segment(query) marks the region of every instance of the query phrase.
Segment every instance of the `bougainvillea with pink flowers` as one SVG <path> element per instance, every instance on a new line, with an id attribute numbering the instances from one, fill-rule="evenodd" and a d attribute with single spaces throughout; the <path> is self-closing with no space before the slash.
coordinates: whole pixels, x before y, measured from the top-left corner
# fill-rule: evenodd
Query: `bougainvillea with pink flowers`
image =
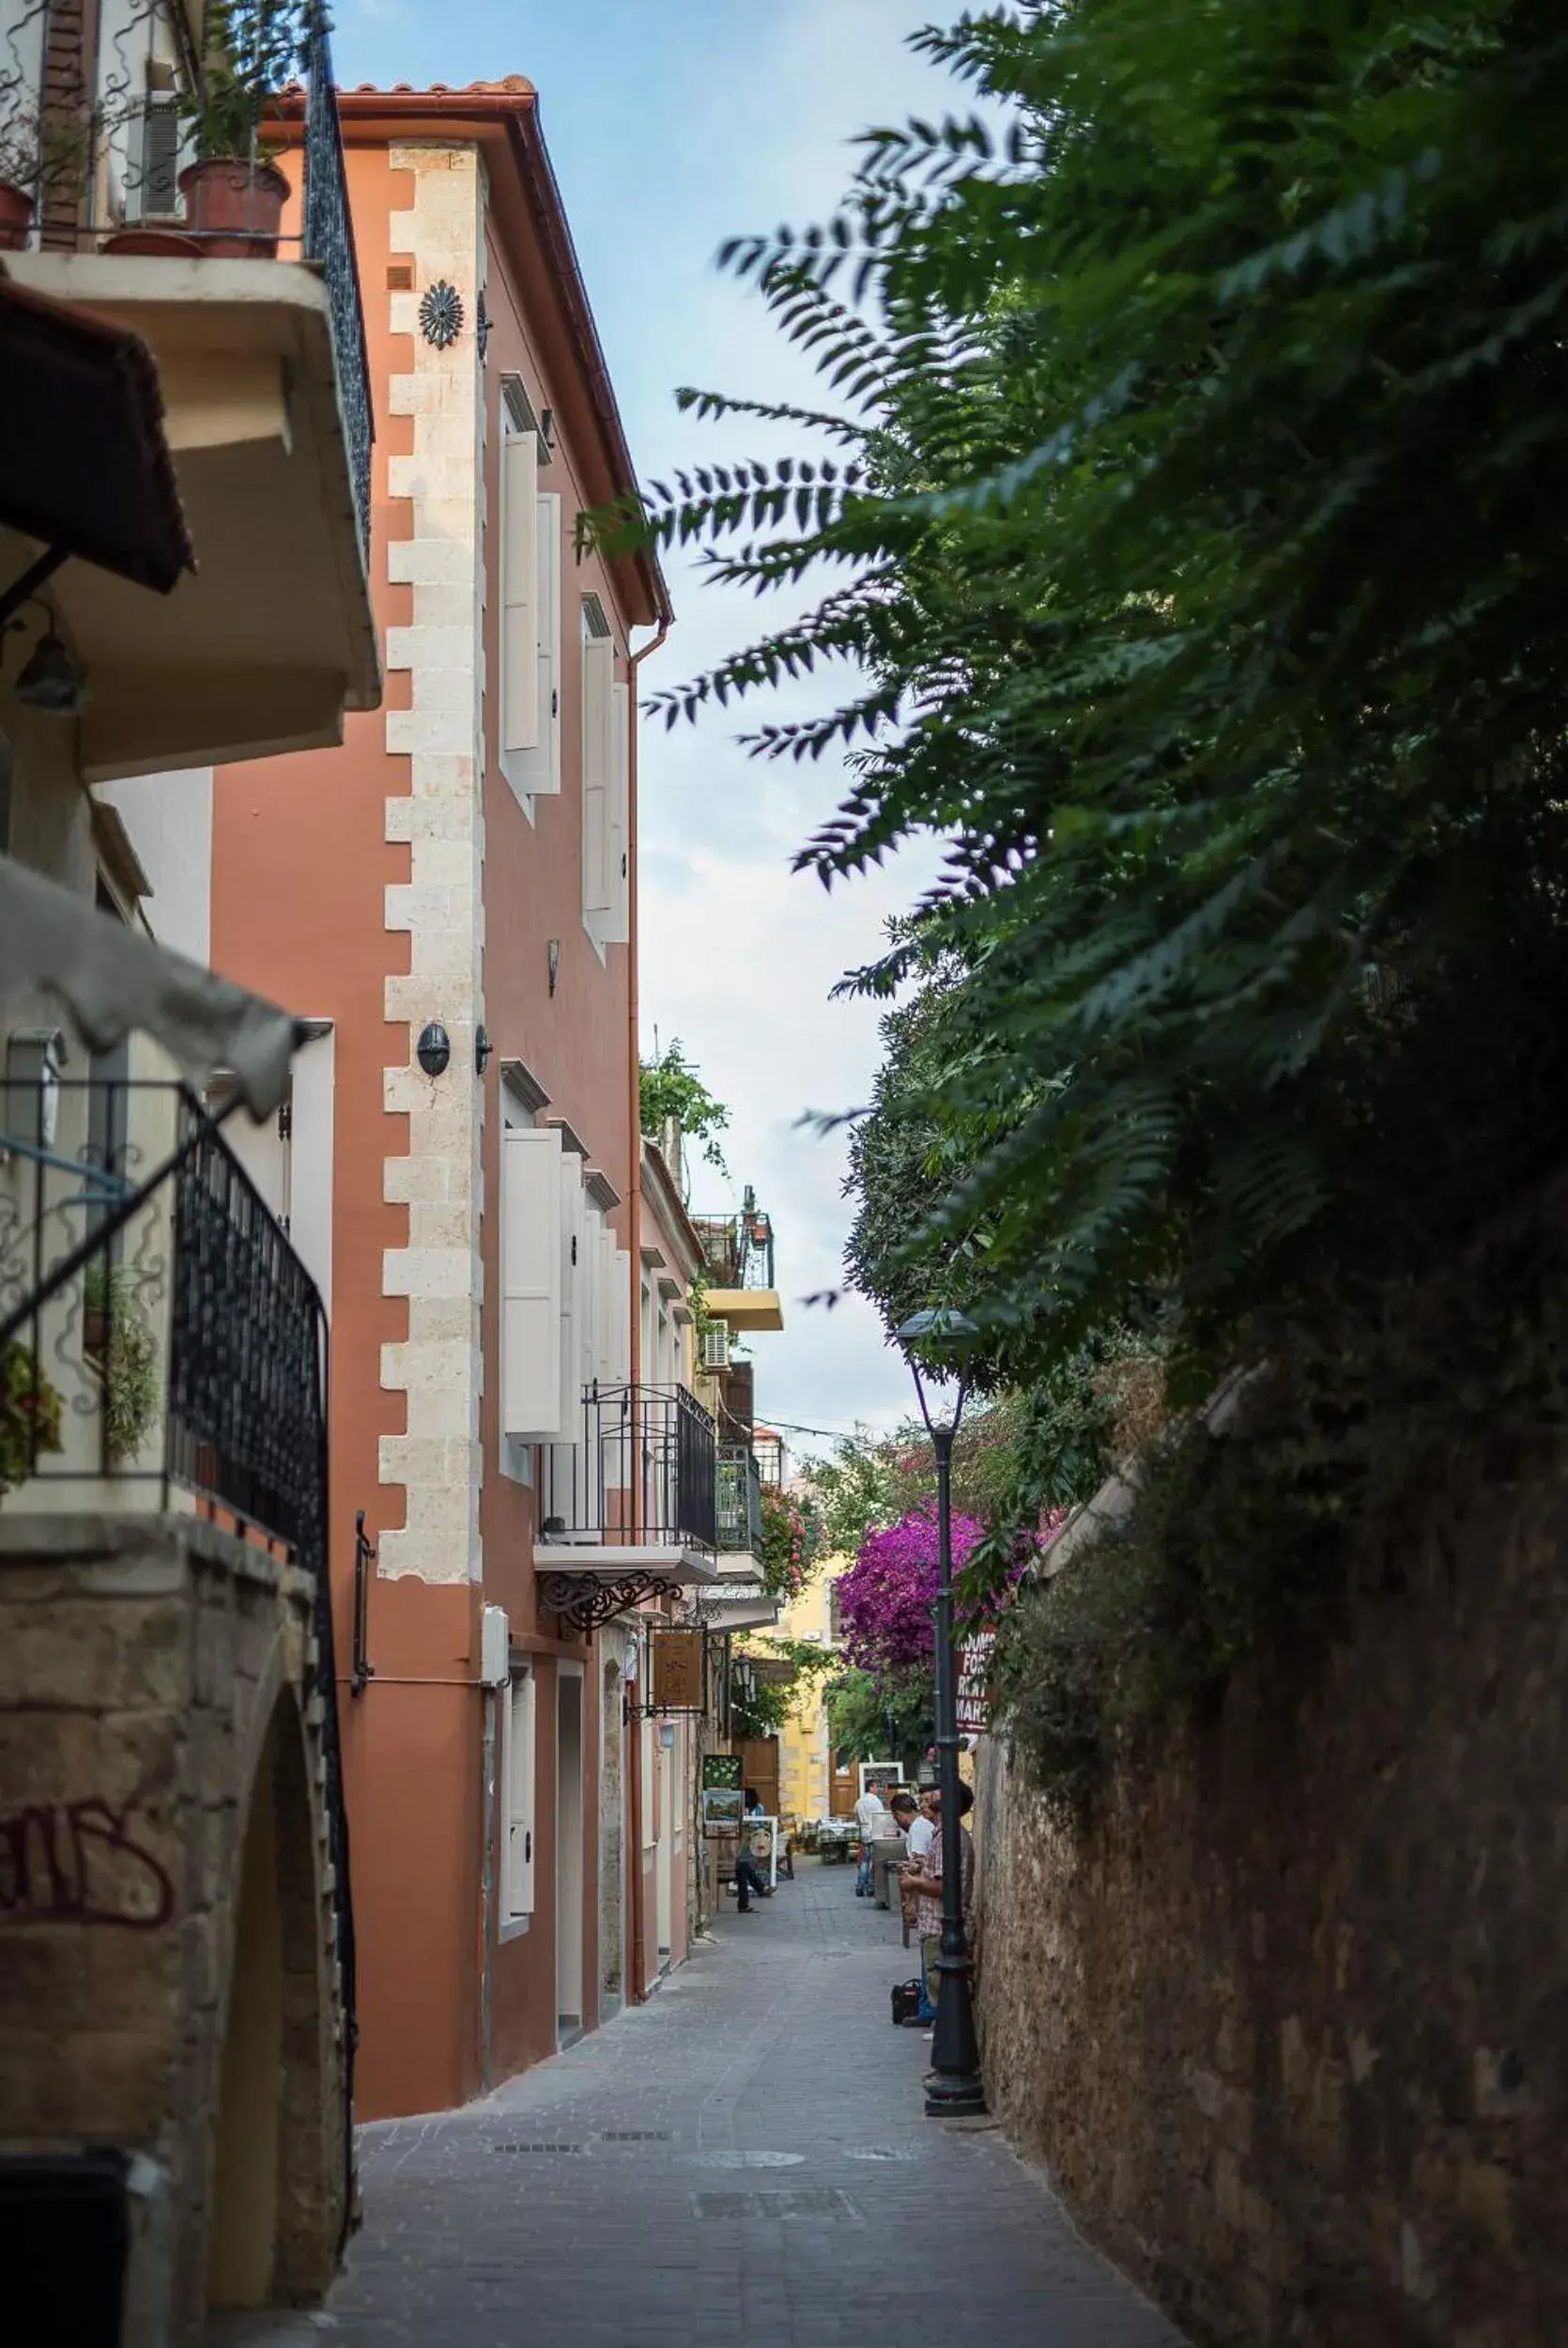
<path id="1" fill-rule="evenodd" d="M 934 1654 L 933 1607 L 938 1585 L 938 1535 L 934 1510 L 928 1507 L 909 1512 L 891 1527 L 869 1534 L 862 1542 L 853 1567 L 838 1583 L 838 1600 L 845 1651 L 850 1662 L 874 1674 L 895 1672 L 916 1663 L 930 1663 Z M 983 1535 L 984 1527 L 973 1517 L 955 1513 L 951 1522 L 954 1571 L 959 1570 Z"/>

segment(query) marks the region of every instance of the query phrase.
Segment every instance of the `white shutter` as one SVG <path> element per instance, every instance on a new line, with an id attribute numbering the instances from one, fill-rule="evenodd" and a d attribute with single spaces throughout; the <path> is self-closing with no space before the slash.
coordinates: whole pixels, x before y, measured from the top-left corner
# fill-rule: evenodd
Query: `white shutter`
<path id="1" fill-rule="evenodd" d="M 630 859 L 629 789 L 630 734 L 633 717 L 631 687 L 623 682 L 613 685 L 612 757 L 607 831 L 608 899 L 607 914 L 600 925 L 600 935 L 606 943 L 629 943 Z"/>
<path id="2" fill-rule="evenodd" d="M 536 1689 L 532 1667 L 525 1665 L 510 1681 L 507 1696 L 504 1773 L 505 1784 L 504 1854 L 505 1914 L 511 1919 L 530 1915 L 533 1908 L 536 1763 Z"/>
<path id="3" fill-rule="evenodd" d="M 583 1383 L 581 1372 L 581 1318 L 587 1296 L 583 1267 L 584 1195 L 581 1184 L 581 1162 L 574 1151 L 564 1154 L 559 1230 L 559 1244 L 561 1268 L 561 1308 L 559 1342 L 565 1406 L 561 1437 L 568 1445 L 576 1443 L 580 1429 Z"/>
<path id="4" fill-rule="evenodd" d="M 631 1258 L 628 1251 L 616 1249 L 613 1273 L 612 1375 L 616 1383 L 630 1383 L 633 1376 L 631 1351 Z"/>
<path id="5" fill-rule="evenodd" d="M 612 779 L 615 765 L 614 641 L 608 637 L 590 637 L 582 644 L 583 798 L 583 905 L 586 912 L 603 915 L 610 910 L 609 833 Z"/>
<path id="6" fill-rule="evenodd" d="M 540 743 L 540 559 L 536 437 L 531 432 L 508 435 L 502 441 L 500 674 L 501 748 L 508 752 L 531 749 Z"/>
<path id="7" fill-rule="evenodd" d="M 597 1333 L 598 1376 L 603 1385 L 614 1385 L 621 1383 L 616 1349 L 617 1313 L 616 1285 L 619 1264 L 614 1233 L 606 1218 L 601 1218 L 599 1232 L 599 1310 Z"/>
<path id="8" fill-rule="evenodd" d="M 500 1394 L 503 1432 L 525 1442 L 553 1441 L 562 1434 L 567 1399 L 562 1390 L 562 1151 L 559 1128 L 508 1129 L 501 1135 L 501 1291 Z"/>
<path id="9" fill-rule="evenodd" d="M 533 747 L 521 753 L 515 765 L 516 780 L 522 789 L 535 796 L 557 796 L 561 790 L 561 716 L 559 686 L 561 667 L 561 497 L 553 491 L 536 497 L 537 590 L 536 673 L 537 732 Z"/>
<path id="10" fill-rule="evenodd" d="M 602 1284 L 602 1212 L 585 1201 L 579 1290 L 584 1304 L 579 1318 L 579 1338 L 580 1383 L 585 1388 L 598 1380 L 601 1368 Z"/>
<path id="11" fill-rule="evenodd" d="M 173 91 L 148 91 L 131 127 L 127 178 L 125 210 L 127 221 L 173 218 L 180 212 L 178 178 L 182 128 L 177 97 Z"/>

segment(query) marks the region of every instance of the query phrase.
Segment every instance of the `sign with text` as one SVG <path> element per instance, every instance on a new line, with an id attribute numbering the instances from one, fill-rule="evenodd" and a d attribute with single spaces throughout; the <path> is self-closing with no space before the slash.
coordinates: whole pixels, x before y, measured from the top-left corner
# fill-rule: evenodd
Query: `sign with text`
<path id="1" fill-rule="evenodd" d="M 699 1630 L 668 1631 L 654 1635 L 651 1641 L 651 1701 L 655 1710 L 699 1712 L 703 1709 L 703 1633 Z"/>
<path id="2" fill-rule="evenodd" d="M 957 1724 L 960 1734 L 977 1735 L 987 1730 L 989 1716 L 989 1680 L 995 1634 L 988 1630 L 964 1642 L 959 1651 L 960 1671 L 957 1696 Z"/>

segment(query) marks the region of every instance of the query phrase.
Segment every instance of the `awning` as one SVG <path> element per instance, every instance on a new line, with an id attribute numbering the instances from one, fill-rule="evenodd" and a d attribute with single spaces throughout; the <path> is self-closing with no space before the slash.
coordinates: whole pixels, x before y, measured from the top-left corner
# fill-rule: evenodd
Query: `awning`
<path id="1" fill-rule="evenodd" d="M 292 1016 L 184 957 L 170 952 L 94 906 L 88 900 L 7 857 L 0 857 L 0 991 L 37 986 L 60 998 L 84 1042 L 93 1050 L 108 1051 L 134 1028 L 151 1037 L 173 1058 L 189 1082 L 200 1089 L 219 1068 L 233 1072 L 247 1105 L 258 1119 L 276 1109 L 285 1091 L 297 1028 Z"/>
<path id="2" fill-rule="evenodd" d="M 194 563 L 165 433 L 159 372 L 139 335 L 7 281 L 0 266 L 0 523 L 39 543 L 56 561 L 72 555 L 164 595 Z"/>

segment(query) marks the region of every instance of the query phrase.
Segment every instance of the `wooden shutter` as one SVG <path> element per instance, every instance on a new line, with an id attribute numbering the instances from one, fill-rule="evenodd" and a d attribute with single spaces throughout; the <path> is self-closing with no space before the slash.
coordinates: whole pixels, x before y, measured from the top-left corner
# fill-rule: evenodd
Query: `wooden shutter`
<path id="1" fill-rule="evenodd" d="M 502 441 L 500 687 L 502 749 L 509 752 L 531 749 L 540 742 L 540 595 L 539 498 L 537 487 L 537 440 L 532 433 L 509 434 Z"/>
<path id="2" fill-rule="evenodd" d="M 612 692 L 611 762 L 607 831 L 607 910 L 599 931 L 606 943 L 629 943 L 629 869 L 631 850 L 629 803 L 630 730 L 634 716 L 630 685 L 617 682 Z"/>
<path id="3" fill-rule="evenodd" d="M 531 1666 L 525 1665 L 511 1679 L 507 1693 L 505 1772 L 505 1835 L 504 1847 L 505 1913 L 512 1919 L 530 1915 L 533 1909 L 536 1765 L 536 1683 Z"/>
<path id="4" fill-rule="evenodd" d="M 586 912 L 602 915 L 610 911 L 610 805 L 615 761 L 614 640 L 608 637 L 590 637 L 582 645 L 583 761 L 583 905 Z"/>
<path id="5" fill-rule="evenodd" d="M 555 1441 L 566 1430 L 562 1343 L 562 1150 L 559 1129 L 508 1129 L 501 1135 L 501 1275 L 500 1393 L 502 1431 L 522 1441 Z"/>

